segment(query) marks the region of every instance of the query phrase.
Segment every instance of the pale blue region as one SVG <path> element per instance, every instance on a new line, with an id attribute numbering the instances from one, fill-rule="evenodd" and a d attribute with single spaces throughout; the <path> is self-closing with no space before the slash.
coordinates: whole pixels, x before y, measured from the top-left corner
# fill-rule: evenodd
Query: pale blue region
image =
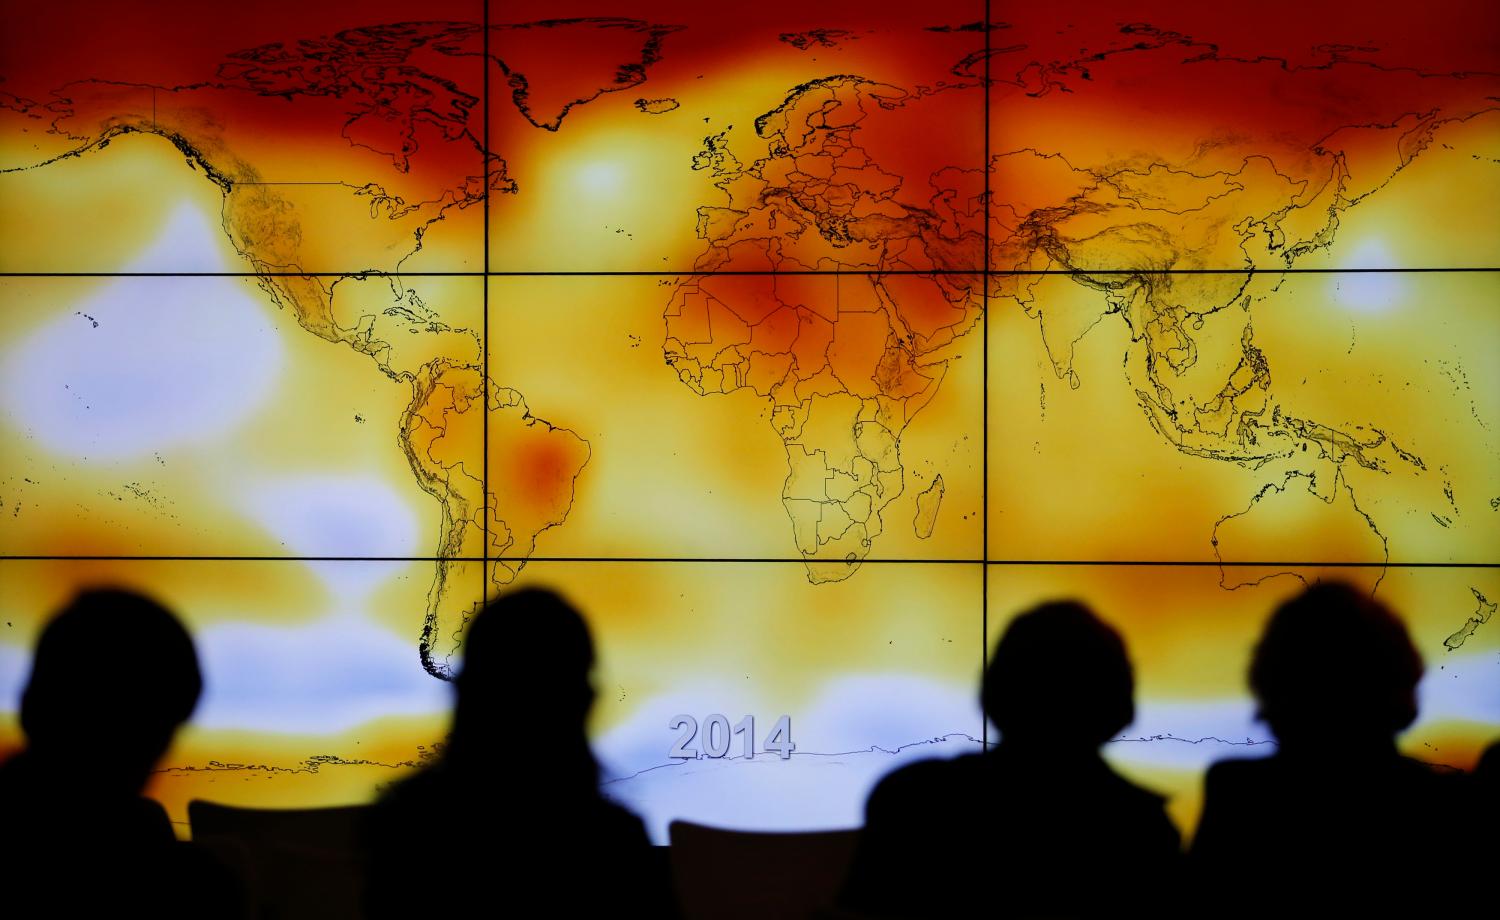
<path id="1" fill-rule="evenodd" d="M 234 429 L 269 398 L 277 382 L 284 355 L 272 313 L 254 297 L 245 282 L 223 277 L 177 277 L 173 278 L 115 278 L 67 309 L 44 303 L 27 303 L 25 310 L 57 314 L 0 355 L 0 407 L 21 430 L 50 452 L 95 461 L 131 460 L 175 446 L 211 441 Z M 153 247 L 124 271 L 150 271 L 167 252 L 174 257 L 212 254 L 211 271 L 225 267 L 210 235 L 215 232 L 201 213 L 186 205 L 178 209 Z"/>
<path id="2" fill-rule="evenodd" d="M 222 225 L 211 219 L 211 215 L 183 200 L 173 211 L 160 234 L 148 249 L 139 254 L 124 271 L 171 274 L 204 273 L 238 270 L 225 261 L 223 246 L 229 242 Z"/>
<path id="3" fill-rule="evenodd" d="M 954 732 L 936 738 L 929 729 L 955 722 L 977 725 L 977 712 L 966 708 L 968 695 L 950 686 L 908 677 L 870 675 L 833 682 L 811 706 L 792 715 L 793 737 L 799 748 L 789 761 L 761 751 L 761 743 L 776 717 L 740 693 L 707 685 L 649 702 L 627 723 L 595 742 L 605 766 L 605 794 L 641 814 L 655 843 L 667 843 L 667 826 L 674 820 L 763 831 L 849 828 L 861 825 L 864 801 L 879 779 L 892 770 L 916 760 L 978 752 L 983 748 L 976 735 Z M 1270 729 L 1255 718 L 1254 702 L 1246 696 L 1200 701 L 1142 701 L 1135 722 L 1103 748 L 1105 759 L 1128 773 L 1131 767 L 1160 767 L 1201 772 L 1219 760 L 1265 757 L 1277 751 Z M 1491 654 L 1475 653 L 1433 660 L 1419 689 L 1421 716 L 1412 731 L 1444 721 L 1461 720 L 1500 726 L 1500 660 Z M 756 713 L 756 757 L 744 760 L 737 742 L 728 757 L 673 761 L 664 755 L 679 734 L 666 728 L 669 718 L 679 712 L 694 715 L 700 722 L 712 711 L 722 712 L 733 725 L 744 712 Z"/>
<path id="4" fill-rule="evenodd" d="M 667 825 L 677 818 L 713 825 L 762 830 L 806 830 L 856 827 L 863 823 L 864 800 L 884 774 L 914 760 L 981 751 L 982 721 L 974 691 L 967 681 L 949 683 L 903 674 L 859 674 L 828 681 L 814 700 L 785 714 L 766 702 L 764 693 L 729 679 L 699 682 L 640 703 L 629 720 L 594 740 L 607 796 L 641 814 L 655 843 L 666 843 Z M 667 755 L 681 733 L 668 728 L 674 715 L 689 714 L 699 722 L 698 736 L 688 745 L 703 753 L 703 723 L 712 712 L 724 715 L 732 728 L 746 715 L 755 715 L 754 758 L 745 760 L 741 738 L 732 737 L 728 757 L 674 760 Z M 788 760 L 763 747 L 782 714 L 791 715 L 791 740 L 798 747 Z M 613 688 L 599 686 L 601 696 Z"/>
<path id="5" fill-rule="evenodd" d="M 1278 749 L 1276 743 L 1267 736 L 1233 742 L 1218 736 L 1195 736 L 1167 734 L 1151 736 L 1126 735 L 1107 743 L 1102 750 L 1104 760 L 1119 771 L 1128 775 L 1133 767 L 1159 767 L 1191 772 L 1202 772 L 1216 762 L 1233 759 L 1257 759 L 1274 755 Z"/>
<path id="6" fill-rule="evenodd" d="M 412 509 L 388 481 L 375 476 L 352 474 L 308 474 L 249 484 L 242 504 L 243 512 L 272 533 L 294 554 L 305 556 L 408 557 L 417 550 L 417 521 Z"/>
<path id="7" fill-rule="evenodd" d="M 787 761 L 772 757 L 705 759 L 678 762 L 605 783 L 603 794 L 640 815 L 654 844 L 668 844 L 668 825 L 675 820 L 753 831 L 768 831 L 853 829 L 864 825 L 864 804 L 877 783 L 889 772 L 915 761 L 958 756 L 981 751 L 980 742 L 961 735 L 916 743 L 897 750 L 864 750 L 851 753 L 796 753 Z"/>
<path id="8" fill-rule="evenodd" d="M 1500 734 L 1500 656 L 1493 652 L 1473 652 L 1468 654 L 1450 653 L 1431 656 L 1427 663 L 1427 669 L 1418 690 L 1420 716 L 1417 724 L 1444 721 L 1468 721 L 1495 726 L 1495 734 Z"/>
<path id="9" fill-rule="evenodd" d="M 1401 304 L 1410 294 L 1409 286 L 1399 271 L 1375 271 L 1363 273 L 1332 275 L 1329 281 L 1336 299 L 1344 308 L 1356 313 L 1371 315 L 1385 312 Z M 1383 242 L 1377 239 L 1368 239 L 1352 248 L 1343 260 L 1343 268 L 1376 269 L 1389 269 L 1398 265 L 1397 261 Z"/>
<path id="10" fill-rule="evenodd" d="M 420 667 L 412 637 L 395 634 L 352 612 L 304 624 L 284 626 L 237 621 L 217 624 L 196 630 L 194 638 L 204 678 L 204 690 L 190 724 L 198 728 L 309 735 L 337 734 L 386 716 L 431 717 L 436 739 L 445 731 L 452 704 L 451 685 L 431 677 Z M 0 713 L 18 713 L 25 683 L 29 677 L 31 649 L 0 643 Z"/>
<path id="11" fill-rule="evenodd" d="M 1254 718 L 1254 703 L 1248 698 L 1199 702 L 1146 702 L 1138 706 L 1137 720 L 1104 749 L 1107 760 L 1124 765 L 1161 766 L 1200 771 L 1221 758 L 1269 756 L 1277 750 L 1269 727 Z M 1418 689 L 1419 716 L 1408 732 L 1417 734 L 1437 724 L 1458 721 L 1490 725 L 1500 734 L 1500 659 L 1492 654 L 1474 653 L 1465 655 L 1445 654 L 1430 661 Z"/>
<path id="12" fill-rule="evenodd" d="M 780 760 L 776 752 L 765 754 L 764 744 L 782 714 L 791 716 L 791 739 L 801 751 L 838 752 L 881 750 L 892 751 L 912 743 L 957 734 L 981 737 L 983 720 L 971 689 L 912 676 L 867 674 L 829 680 L 815 700 L 790 712 L 779 711 L 754 689 L 728 680 L 696 682 L 640 702 L 628 720 L 593 740 L 605 779 L 619 778 L 669 762 L 668 753 L 682 732 L 668 729 L 675 715 L 688 714 L 699 722 L 698 736 L 688 746 L 703 752 L 702 724 L 711 713 L 723 714 L 732 728 L 747 715 L 754 715 L 754 759 Z M 743 740 L 737 735 L 730 740 L 730 755 L 743 754 Z M 599 686 L 600 696 L 607 696 L 613 687 Z"/>
<path id="13" fill-rule="evenodd" d="M 1275 747 L 1268 726 L 1256 720 L 1254 703 L 1247 697 L 1199 701 L 1138 701 L 1136 719 L 1103 749 L 1106 760 L 1121 766 L 1159 766 L 1190 770 L 1204 769 L 1214 761 L 1228 757 L 1260 757 L 1274 753 Z"/>
<path id="14" fill-rule="evenodd" d="M 345 732 L 375 719 L 393 716 L 433 717 L 437 732 L 446 731 L 446 714 L 452 709 L 451 685 L 428 676 L 420 666 L 411 636 L 399 636 L 352 612 L 325 617 L 308 624 L 277 626 L 240 621 L 216 624 L 197 631 L 196 641 L 205 676 L 205 691 L 191 724 L 206 729 L 313 735 Z"/>
<path id="15" fill-rule="evenodd" d="M 984 734 L 984 722 L 976 691 L 967 680 L 944 683 L 907 675 L 851 675 L 829 681 L 815 704 L 793 721 L 794 728 L 817 740 L 817 751 L 849 751 L 873 748 L 891 750 L 920 741 L 958 733 L 978 738 Z M 772 726 L 756 726 L 763 734 Z"/>
<path id="16" fill-rule="evenodd" d="M 417 514 L 405 497 L 386 480 L 373 475 L 309 474 L 276 478 L 248 484 L 237 503 L 242 513 L 277 538 L 291 555 L 318 557 L 409 557 L 415 555 L 421 541 Z M 363 599 L 387 580 L 400 575 L 406 564 L 375 562 L 303 562 L 321 578 L 332 595 L 348 602 Z M 436 532 L 429 535 L 435 543 Z"/>
<path id="17" fill-rule="evenodd" d="M 19 712 L 22 693 L 29 676 L 31 668 L 30 662 L 31 650 L 20 646 L 9 644 L 0 644 L 0 712 L 13 714 Z"/>

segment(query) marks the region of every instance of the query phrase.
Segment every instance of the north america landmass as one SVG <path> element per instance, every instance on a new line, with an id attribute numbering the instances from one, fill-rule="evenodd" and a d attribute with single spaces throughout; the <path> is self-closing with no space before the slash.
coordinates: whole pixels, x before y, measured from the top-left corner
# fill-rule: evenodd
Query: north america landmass
<path id="1" fill-rule="evenodd" d="M 58 88 L 46 103 L 0 93 L 0 104 L 39 122 L 70 146 L 41 162 L 4 170 L 39 169 L 70 159 L 103 154 L 121 136 L 157 135 L 178 148 L 185 164 L 223 192 L 221 227 L 268 297 L 309 333 L 369 356 L 378 371 L 412 390 L 396 440 L 421 488 L 440 504 L 442 518 L 436 567 L 419 644 L 422 664 L 432 675 L 447 678 L 463 627 L 484 596 L 515 578 L 542 532 L 567 520 L 575 481 L 589 462 L 590 444 L 578 433 L 533 414 L 523 393 L 496 383 L 484 368 L 482 327 L 451 324 L 441 304 L 428 305 L 402 268 L 445 223 L 485 206 L 489 197 L 516 194 L 503 157 L 486 149 L 480 86 L 456 78 L 456 72 L 477 76 L 474 59 L 499 68 L 510 102 L 536 129 L 556 131 L 572 108 L 638 85 L 672 27 L 624 18 L 588 18 L 490 26 L 460 22 L 413 22 L 375 25 L 232 52 L 203 83 L 163 86 L 84 79 Z M 242 139 L 214 113 L 243 107 L 248 99 L 294 103 L 306 117 L 349 145 L 371 149 L 386 158 L 382 173 L 338 183 L 338 199 L 266 178 L 269 167 L 240 155 Z M 536 90 L 521 67 L 545 63 L 587 35 L 602 32 L 619 53 Z M 304 229 L 331 207 L 360 227 L 340 226 L 337 240 L 321 239 Z M 329 251 L 338 252 L 338 271 L 326 272 Z"/>
<path id="2" fill-rule="evenodd" d="M 1043 43 L 996 41 L 1010 26 L 998 23 L 941 27 L 984 42 L 929 82 L 897 86 L 876 74 L 830 73 L 769 98 L 753 124 L 708 135 L 697 153 L 661 168 L 707 171 L 723 196 L 692 214 L 703 248 L 664 308 L 663 358 L 686 387 L 702 396 L 748 390 L 769 404 L 771 428 L 785 448 L 788 472 L 779 497 L 791 525 L 790 539 L 814 584 L 852 577 L 887 526 L 883 515 L 908 486 L 901 437 L 938 391 L 959 350 L 997 309 L 1019 310 L 1036 323 L 1057 380 L 1079 389 L 1074 346 L 1109 317 L 1130 334 L 1122 370 L 1146 424 L 1179 454 L 1254 470 L 1264 483 L 1205 535 L 1222 563 L 1221 541 L 1266 498 L 1292 489 L 1353 510 L 1389 562 L 1389 539 L 1350 479 L 1354 469 L 1432 481 L 1436 520 L 1459 513 L 1439 460 L 1421 456 L 1384 428 L 1320 421 L 1277 397 L 1273 358 L 1257 344 L 1255 314 L 1303 260 L 1331 249 L 1347 211 L 1376 196 L 1453 129 L 1500 112 L 1497 75 L 1383 63 L 1377 49 L 1328 44 L 1306 61 L 1226 53 L 1213 43 L 1146 23 L 1122 23 L 1077 56 L 1043 56 Z M 570 112 L 647 83 L 653 68 L 691 35 L 684 27 L 616 16 L 485 26 L 462 22 L 384 23 L 233 52 L 203 81 L 170 86 L 81 78 L 38 100 L 0 93 L 0 105 L 39 125 L 62 149 L 12 172 L 103 154 L 118 137 L 159 136 L 223 194 L 222 230 L 269 297 L 311 335 L 352 348 L 413 394 L 394 440 L 443 518 L 419 649 L 427 671 L 446 678 L 464 624 L 476 607 L 470 583 L 491 591 L 514 579 L 545 530 L 565 523 L 592 451 L 586 434 L 533 413 L 529 397 L 493 379 L 484 365 L 483 331 L 420 295 L 419 263 L 428 238 L 526 192 L 485 135 L 485 67 L 501 75 L 489 94 L 507 100 L 536 131 L 563 132 Z M 919 175 L 890 165 L 867 139 L 886 120 L 1002 91 L 1029 100 L 1081 94 L 1112 66 L 1187 111 L 1151 150 L 1102 159 L 1045 140 L 1013 144 L 1028 128 L 1003 125 L 977 162 L 931 162 Z M 377 152 L 383 168 L 312 190 L 275 180 L 276 163 L 256 160 L 243 128 L 285 117 L 288 107 L 332 142 Z M 1341 99 L 1340 105 L 1300 107 L 1285 131 L 1195 134 L 1194 109 L 1227 105 L 1211 91 L 1225 73 L 1284 98 Z M 931 534 L 944 492 L 936 476 L 919 497 L 915 530 Z M 856 41 L 856 31 L 832 29 L 782 39 L 802 51 Z M 674 118 L 675 96 L 617 98 L 653 117 Z M 215 113 L 262 105 L 262 121 L 230 122 Z M 580 44 L 594 52 L 563 68 L 554 63 Z M 331 208 L 343 222 L 336 241 L 322 227 Z M 1087 292 L 1089 298 L 1053 297 L 1059 282 Z M 1184 77 L 1204 92 L 1173 96 Z"/>

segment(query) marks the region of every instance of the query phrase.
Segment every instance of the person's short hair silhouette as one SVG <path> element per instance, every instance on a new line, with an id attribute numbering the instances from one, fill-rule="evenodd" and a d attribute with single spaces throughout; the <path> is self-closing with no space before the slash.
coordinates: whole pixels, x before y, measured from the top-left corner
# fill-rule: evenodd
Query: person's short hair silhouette
<path id="1" fill-rule="evenodd" d="M 593 642 L 584 619 L 573 606 L 551 590 L 525 589 L 504 594 L 489 603 L 467 626 L 461 668 L 454 681 L 457 697 L 450 736 L 438 761 L 390 790 L 375 806 L 368 828 L 369 870 L 365 908 L 372 917 L 409 917 L 439 902 L 449 911 L 504 910 L 527 916 L 670 916 L 675 910 L 663 859 L 652 848 L 639 818 L 600 796 L 597 765 L 587 741 L 586 720 L 595 695 L 589 678 L 595 659 Z M 435 889 L 427 867 L 442 866 L 442 889 Z"/>
<path id="2" fill-rule="evenodd" d="M 1480 829 L 1470 835 L 1478 845 L 1474 847 L 1475 859 L 1486 864 L 1494 864 L 1500 860 L 1500 836 L 1492 831 L 1500 826 L 1500 741 L 1495 741 L 1484 751 L 1474 769 L 1473 782 L 1479 802 L 1479 815 L 1472 826 Z"/>
<path id="3" fill-rule="evenodd" d="M 1268 724 L 1284 751 L 1368 743 L 1388 748 L 1395 735 L 1413 722 L 1417 714 L 1416 690 L 1423 674 L 1423 663 L 1403 623 L 1384 605 L 1346 584 L 1322 581 L 1280 606 L 1270 619 L 1254 651 L 1249 677 L 1260 717 Z"/>
<path id="4" fill-rule="evenodd" d="M 59 760 L 87 758 L 91 777 L 138 792 L 180 725 L 189 719 L 203 686 L 196 653 L 188 633 L 170 612 L 145 596 L 118 590 L 96 590 L 81 593 L 46 626 L 37 643 L 31 674 L 22 696 L 21 723 L 31 751 Z"/>
<path id="5" fill-rule="evenodd" d="M 1317 582 L 1274 611 L 1255 650 L 1248 678 L 1260 715 L 1277 738 L 1278 750 L 1266 759 L 1222 761 L 1206 775 L 1203 810 L 1192 848 L 1192 864 L 1205 897 L 1216 891 L 1255 889 L 1259 899 L 1311 909 L 1403 909 L 1423 903 L 1431 894 L 1432 874 L 1457 855 L 1466 788 L 1460 775 L 1440 772 L 1397 753 L 1395 736 L 1415 720 L 1422 662 L 1403 623 L 1388 607 L 1356 588 L 1337 582 Z"/>
<path id="6" fill-rule="evenodd" d="M 0 826 L 4 826 L 3 862 L 27 888 L 23 895 L 62 913 L 104 910 L 111 914 L 144 910 L 167 916 L 193 916 L 239 909 L 233 882 L 201 852 L 177 844 L 168 816 L 159 804 L 141 795 L 151 773 L 196 704 L 203 684 L 192 639 L 173 614 L 147 597 L 123 590 L 103 589 L 81 592 L 45 626 L 38 640 L 19 712 L 26 747 L 0 767 Z"/>
<path id="7" fill-rule="evenodd" d="M 1180 841 L 1159 797 L 1128 783 L 1101 760 L 1098 749 L 1133 720 L 1133 671 L 1121 636 L 1080 602 L 1046 603 L 1016 617 L 997 644 L 983 681 L 982 702 L 1002 736 L 999 745 L 987 753 L 914 763 L 883 778 L 867 803 L 865 825 L 840 904 L 863 915 L 898 917 L 1009 915 L 1066 916 L 1103 910 L 1126 890 L 1146 890 L 1173 882 Z"/>
<path id="8" fill-rule="evenodd" d="M 1474 773 L 1476 778 L 1487 791 L 1488 795 L 1495 799 L 1500 799 L 1500 741 L 1496 741 L 1483 751 L 1476 765 Z"/>
<path id="9" fill-rule="evenodd" d="M 1094 750 L 1116 735 L 1134 719 L 1134 674 L 1122 638 L 1082 603 L 1063 601 L 1044 604 L 1016 617 L 998 641 L 985 675 L 981 699 L 989 718 L 1006 741 L 1033 744 L 1083 746 Z"/>

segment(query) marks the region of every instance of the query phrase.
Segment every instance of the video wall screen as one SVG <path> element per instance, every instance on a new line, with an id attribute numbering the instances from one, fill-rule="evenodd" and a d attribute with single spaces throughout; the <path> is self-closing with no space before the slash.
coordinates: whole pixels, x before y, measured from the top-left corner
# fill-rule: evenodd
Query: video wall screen
<path id="1" fill-rule="evenodd" d="M 585 611 L 601 648 L 591 729 L 608 795 L 640 812 L 659 841 L 672 818 L 746 828 L 854 827 L 876 779 L 910 759 L 975 752 L 996 741 L 976 701 L 986 653 L 1012 615 L 1046 598 L 1083 597 L 1124 633 L 1137 669 L 1139 714 L 1106 755 L 1131 776 L 1173 797 L 1174 816 L 1190 827 L 1206 763 L 1273 749 L 1244 687 L 1249 649 L 1272 606 L 1317 578 L 1354 580 L 1403 613 L 1428 664 L 1420 718 L 1401 743 L 1425 759 L 1466 767 L 1500 727 L 1500 266 L 1500 83 L 1492 43 L 1500 13 L 1481 1 L 1362 11 L 1358 17 L 1278 1 L 1232 17 L 1204 4 L 513 2 L 438 1 L 105 8 L 66 1 L 11 10 L 0 57 L 0 749 L 22 745 L 16 711 L 32 645 L 47 616 L 83 585 L 119 584 L 155 594 L 191 624 L 205 665 L 206 694 L 150 788 L 180 821 L 191 798 L 265 807 L 363 802 L 441 750 L 464 622 L 488 596 L 521 584 L 557 587 Z"/>

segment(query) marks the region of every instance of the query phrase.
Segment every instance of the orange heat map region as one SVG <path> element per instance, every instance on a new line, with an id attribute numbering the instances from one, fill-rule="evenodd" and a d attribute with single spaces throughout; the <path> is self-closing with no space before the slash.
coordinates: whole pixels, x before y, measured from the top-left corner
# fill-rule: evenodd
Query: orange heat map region
<path id="1" fill-rule="evenodd" d="M 1416 5 L 984 2 L 761 4 L 383 1 L 122 7 L 63 1 L 8 9 L 0 63 L 0 752 L 23 744 L 16 712 L 32 646 L 49 613 L 84 585 L 121 584 L 160 596 L 192 626 L 205 665 L 206 694 L 150 788 L 180 822 L 190 798 L 266 806 L 363 802 L 441 749 L 465 621 L 507 586 L 554 585 L 585 609 L 601 649 L 592 732 L 610 795 L 638 810 L 658 838 L 672 818 L 762 828 L 854 826 L 873 782 L 901 762 L 978 750 L 995 739 L 975 699 L 986 652 L 1015 613 L 1046 598 L 1082 597 L 1124 633 L 1137 671 L 1139 717 L 1105 752 L 1122 771 L 1172 797 L 1173 816 L 1190 831 L 1207 762 L 1274 749 L 1244 686 L 1250 646 L 1274 605 L 1315 579 L 1349 579 L 1401 611 L 1427 663 L 1420 719 L 1401 739 L 1408 753 L 1464 768 L 1500 730 L 1500 277 L 1500 9 L 1476 0 Z M 669 758 L 677 714 L 755 716 L 759 735 L 790 716 L 792 756 Z"/>

